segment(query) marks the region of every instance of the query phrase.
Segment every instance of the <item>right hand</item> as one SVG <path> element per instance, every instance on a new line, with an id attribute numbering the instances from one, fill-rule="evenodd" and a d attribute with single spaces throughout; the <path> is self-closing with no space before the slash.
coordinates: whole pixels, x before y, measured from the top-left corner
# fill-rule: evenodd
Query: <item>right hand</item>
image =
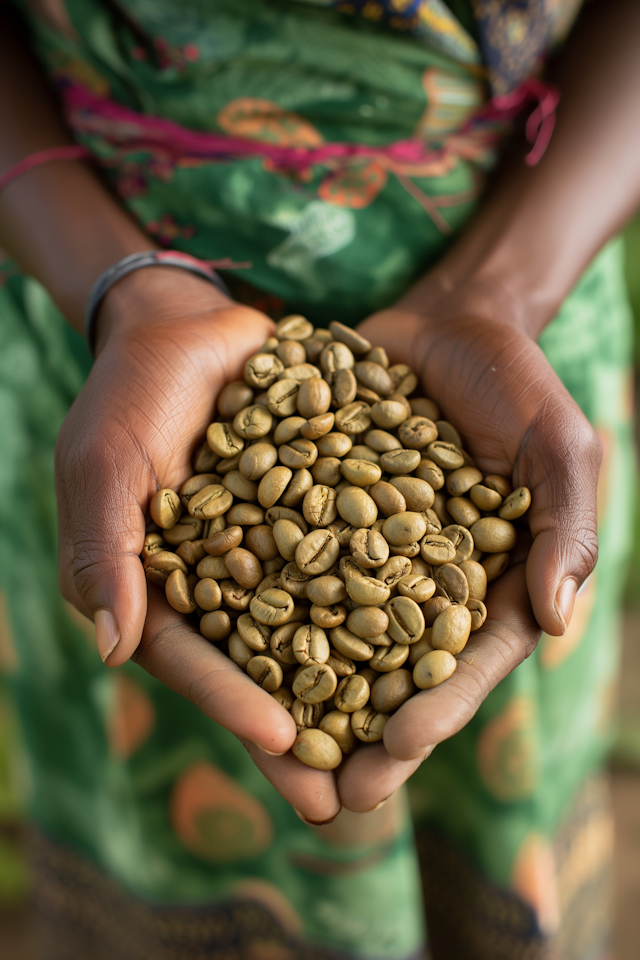
<path id="1" fill-rule="evenodd" d="M 190 457 L 213 417 L 218 392 L 230 380 L 241 377 L 243 364 L 271 334 L 274 324 L 262 313 L 233 303 L 205 282 L 183 271 L 169 268 L 155 268 L 131 274 L 111 290 L 101 310 L 97 361 L 60 430 L 56 452 L 56 471 L 60 540 L 59 576 L 62 593 L 82 613 L 95 621 L 98 650 L 108 666 L 118 666 L 131 659 L 196 705 L 209 717 L 239 736 L 258 766 L 279 791 L 308 820 L 320 822 L 332 819 L 341 809 L 333 775 L 303 766 L 289 752 L 297 733 L 292 717 L 167 603 L 161 591 L 147 584 L 140 559 L 145 533 L 145 512 L 151 495 L 159 488 L 178 488 L 191 474 Z"/>

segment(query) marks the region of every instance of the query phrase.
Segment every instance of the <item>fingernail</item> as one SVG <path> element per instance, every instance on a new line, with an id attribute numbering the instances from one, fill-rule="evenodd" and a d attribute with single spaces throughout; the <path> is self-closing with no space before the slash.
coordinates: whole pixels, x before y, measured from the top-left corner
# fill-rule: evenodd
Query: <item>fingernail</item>
<path id="1" fill-rule="evenodd" d="M 329 824 L 335 820 L 338 815 L 339 811 L 332 817 L 326 820 L 322 821 L 313 821 L 306 818 L 297 808 L 293 807 L 294 811 L 300 820 L 307 825 L 316 827 L 325 825 Z"/>
<path id="2" fill-rule="evenodd" d="M 285 755 L 289 751 L 276 752 L 270 751 L 260 745 L 256 744 L 261 751 L 269 756 L 276 757 Z"/>
<path id="3" fill-rule="evenodd" d="M 115 649 L 120 640 L 120 634 L 114 617 L 110 610 L 105 609 L 101 609 L 96 612 L 94 619 L 96 634 L 96 639 L 98 650 L 104 663 Z"/>
<path id="4" fill-rule="evenodd" d="M 393 794 L 382 800 L 375 806 L 369 810 L 364 812 L 374 812 L 380 809 L 386 804 Z"/>
<path id="5" fill-rule="evenodd" d="M 562 582 L 557 593 L 555 605 L 556 611 L 563 622 L 565 632 L 571 619 L 572 614 L 577 591 L 577 582 L 572 578 L 568 578 Z"/>

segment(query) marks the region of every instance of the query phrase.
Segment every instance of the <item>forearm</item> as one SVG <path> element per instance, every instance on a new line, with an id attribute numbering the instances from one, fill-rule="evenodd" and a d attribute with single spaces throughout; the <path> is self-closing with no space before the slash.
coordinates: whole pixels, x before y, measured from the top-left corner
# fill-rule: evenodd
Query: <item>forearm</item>
<path id="1" fill-rule="evenodd" d="M 607 0 L 588 7 L 552 71 L 562 93 L 556 128 L 547 152 L 537 167 L 529 168 L 522 161 L 522 148 L 498 171 L 493 188 L 478 216 L 442 261 L 432 278 L 419 283 L 402 303 L 416 310 L 424 300 L 463 286 L 473 291 L 477 311 L 495 311 L 495 297 L 508 308 L 503 313 L 536 338 L 601 246 L 619 230 L 640 203 L 640 61 L 637 38 L 640 34 L 640 7 L 629 0 Z"/>
<path id="2" fill-rule="evenodd" d="M 111 195 L 87 163 L 79 161 L 55 161 L 31 170 L 6 186 L 0 195 L 0 246 L 16 260 L 24 271 L 41 281 L 72 325 L 81 330 L 84 306 L 93 283 L 104 270 L 123 256 L 155 246 Z M 32 57 L 22 42 L 4 8 L 0 10 L 0 174 L 30 154 L 49 147 L 69 144 L 71 140 L 57 111 L 56 104 Z"/>

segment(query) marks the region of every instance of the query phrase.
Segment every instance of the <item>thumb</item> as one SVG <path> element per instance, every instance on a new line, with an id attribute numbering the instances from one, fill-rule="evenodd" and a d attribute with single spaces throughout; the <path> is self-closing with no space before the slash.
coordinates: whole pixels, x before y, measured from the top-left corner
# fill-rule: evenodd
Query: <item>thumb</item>
<path id="1" fill-rule="evenodd" d="M 95 622 L 97 647 L 103 661 L 110 666 L 119 666 L 128 660 L 138 647 L 145 620 L 147 599 L 146 579 L 139 556 L 142 550 L 145 532 L 144 516 L 139 503 L 122 478 L 115 475 L 114 457 L 107 454 L 93 447 L 88 456 L 80 457 L 75 450 L 71 466 L 65 454 L 64 434 L 61 441 L 56 452 L 56 483 L 59 517 L 59 582 L 62 595 Z"/>
<path id="2" fill-rule="evenodd" d="M 577 592 L 582 584 L 594 569 L 598 554 L 596 498 L 598 476 L 601 457 L 601 446 L 597 435 L 577 406 L 567 395 L 566 400 L 552 410 L 543 410 L 533 423 L 522 463 L 525 467 L 524 475 L 529 473 L 528 467 L 542 475 L 541 480 L 533 487 L 530 526 L 534 539 L 526 564 L 526 579 L 535 617 L 542 630 L 553 636 L 561 636 L 569 625 Z M 521 475 L 520 464 L 516 472 Z M 532 466 L 535 457 L 537 467 Z"/>

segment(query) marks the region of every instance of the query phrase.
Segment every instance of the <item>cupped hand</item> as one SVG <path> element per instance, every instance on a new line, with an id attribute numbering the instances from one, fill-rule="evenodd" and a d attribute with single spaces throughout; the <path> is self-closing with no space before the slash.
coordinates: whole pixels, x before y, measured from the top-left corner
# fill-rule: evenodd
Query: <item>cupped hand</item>
<path id="1" fill-rule="evenodd" d="M 465 447 L 483 472 L 503 474 L 532 491 L 532 503 L 527 516 L 532 539 L 530 552 L 489 588 L 487 599 L 488 619 L 458 657 L 458 671 L 440 687 L 419 693 L 397 710 L 385 728 L 383 743 L 358 752 L 340 768 L 338 783 L 341 801 L 350 810 L 369 810 L 395 791 L 438 744 L 463 728 L 492 689 L 534 650 L 542 631 L 561 636 L 570 621 L 576 592 L 594 567 L 597 558 L 596 493 L 601 448 L 596 435 L 532 338 L 497 308 L 495 318 L 474 316 L 473 309 L 447 309 L 445 302 L 426 314 L 404 306 L 378 313 L 358 328 L 373 344 L 385 346 L 392 362 L 405 362 L 419 373 L 424 393 L 437 402 L 444 416 L 460 430 Z"/>
<path id="2" fill-rule="evenodd" d="M 59 580 L 63 595 L 95 622 L 99 653 L 109 666 L 118 666 L 131 658 L 176 691 L 193 701 L 205 714 L 240 737 L 256 763 L 286 799 L 312 821 L 326 821 L 337 814 L 339 806 L 333 775 L 303 767 L 288 751 L 297 733 L 291 716 L 167 604 L 162 591 L 147 585 L 140 559 L 145 533 L 145 510 L 152 494 L 161 487 L 177 488 L 192 474 L 190 459 L 213 417 L 217 393 L 228 381 L 241 376 L 244 362 L 269 336 L 274 326 L 265 315 L 227 300 L 206 282 L 172 268 L 153 268 L 122 280 L 107 298 L 100 317 L 97 361 L 61 429 L 55 454 L 60 534 Z"/>

